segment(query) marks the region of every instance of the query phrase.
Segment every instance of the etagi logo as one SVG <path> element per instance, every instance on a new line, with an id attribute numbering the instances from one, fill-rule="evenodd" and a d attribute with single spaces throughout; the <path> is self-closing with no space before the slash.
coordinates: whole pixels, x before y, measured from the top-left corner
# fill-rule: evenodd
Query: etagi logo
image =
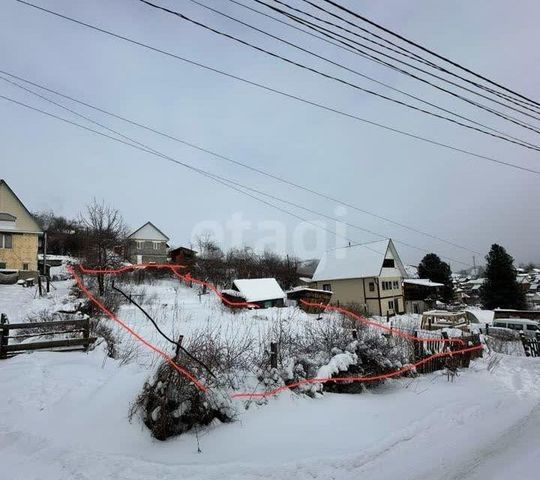
<path id="1" fill-rule="evenodd" d="M 336 256 L 346 256 L 346 249 L 338 248 L 348 245 L 353 241 L 348 236 L 348 228 L 345 218 L 348 210 L 342 206 L 337 206 L 334 210 L 333 215 L 328 215 L 329 220 L 310 220 L 302 221 L 291 227 L 281 221 L 273 220 L 263 220 L 249 221 L 242 212 L 236 212 L 224 221 L 210 220 L 200 222 L 195 225 L 191 233 L 191 241 L 195 246 L 203 239 L 210 240 L 219 246 L 228 245 L 235 247 L 250 246 L 257 252 L 271 251 L 279 253 L 286 252 L 296 257 L 306 259 L 320 256 L 325 251 L 336 249 Z M 256 240 L 248 241 L 248 237 Z"/>

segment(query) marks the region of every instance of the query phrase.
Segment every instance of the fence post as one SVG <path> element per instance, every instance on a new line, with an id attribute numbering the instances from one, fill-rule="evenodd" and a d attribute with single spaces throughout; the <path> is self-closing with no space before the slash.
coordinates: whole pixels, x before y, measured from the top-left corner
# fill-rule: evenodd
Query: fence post
<path id="1" fill-rule="evenodd" d="M 43 293 L 42 288 L 42 279 L 41 275 L 38 275 L 38 284 L 39 296 L 42 296 Z"/>
<path id="2" fill-rule="evenodd" d="M 270 344 L 270 364 L 271 368 L 277 368 L 278 364 L 278 345 L 275 341 Z"/>
<path id="3" fill-rule="evenodd" d="M 3 326 L 9 323 L 8 320 L 7 315 L 2 313 L 0 316 L 0 358 L 6 358 L 7 353 L 4 347 L 7 347 L 9 339 L 8 338 L 9 330 Z"/>
<path id="4" fill-rule="evenodd" d="M 46 292 L 49 293 L 50 291 L 50 278 L 47 274 L 46 279 Z"/>
<path id="5" fill-rule="evenodd" d="M 88 317 L 83 327 L 83 338 L 85 341 L 84 347 L 84 351 L 88 351 L 90 344 L 89 337 L 90 339 L 90 320 Z"/>
<path id="6" fill-rule="evenodd" d="M 353 340 L 357 340 L 358 338 L 358 330 L 353 328 L 352 333 Z"/>
<path id="7" fill-rule="evenodd" d="M 486 336 L 489 335 L 489 325 L 487 322 L 485 325 L 485 334 Z"/>

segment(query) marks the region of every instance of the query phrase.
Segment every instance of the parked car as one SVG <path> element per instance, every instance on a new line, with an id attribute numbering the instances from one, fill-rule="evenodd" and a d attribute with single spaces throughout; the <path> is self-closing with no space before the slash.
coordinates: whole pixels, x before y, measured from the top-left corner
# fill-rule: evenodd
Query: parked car
<path id="1" fill-rule="evenodd" d="M 535 337 L 540 334 L 540 326 L 539 322 L 533 320 L 521 318 L 502 318 L 498 319 L 495 319 L 493 323 L 493 327 L 507 328 L 515 331 L 522 332 L 528 336 Z"/>

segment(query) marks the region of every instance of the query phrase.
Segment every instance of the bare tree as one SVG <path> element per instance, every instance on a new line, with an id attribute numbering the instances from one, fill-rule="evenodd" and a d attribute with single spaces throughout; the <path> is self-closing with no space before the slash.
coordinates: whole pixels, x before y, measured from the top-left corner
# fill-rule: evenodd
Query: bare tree
<path id="1" fill-rule="evenodd" d="M 114 251 L 114 247 L 119 247 L 123 245 L 127 234 L 127 228 L 121 214 L 118 210 L 94 199 L 91 204 L 87 205 L 85 213 L 80 215 L 80 222 L 84 229 L 86 238 L 85 247 L 83 251 L 83 257 L 86 263 L 95 268 L 101 268 L 110 267 L 118 264 L 121 259 Z M 104 294 L 104 277 L 102 273 L 97 276 L 100 296 Z"/>

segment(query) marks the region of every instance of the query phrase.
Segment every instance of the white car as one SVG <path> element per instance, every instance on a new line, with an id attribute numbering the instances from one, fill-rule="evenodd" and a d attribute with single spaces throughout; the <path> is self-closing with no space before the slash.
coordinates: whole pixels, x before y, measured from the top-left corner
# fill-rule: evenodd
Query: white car
<path id="1" fill-rule="evenodd" d="M 528 336 L 534 337 L 538 334 L 540 334 L 540 326 L 539 322 L 532 320 L 520 318 L 498 318 L 493 321 L 493 327 L 507 328 L 519 332 L 523 331 L 524 334 Z"/>

